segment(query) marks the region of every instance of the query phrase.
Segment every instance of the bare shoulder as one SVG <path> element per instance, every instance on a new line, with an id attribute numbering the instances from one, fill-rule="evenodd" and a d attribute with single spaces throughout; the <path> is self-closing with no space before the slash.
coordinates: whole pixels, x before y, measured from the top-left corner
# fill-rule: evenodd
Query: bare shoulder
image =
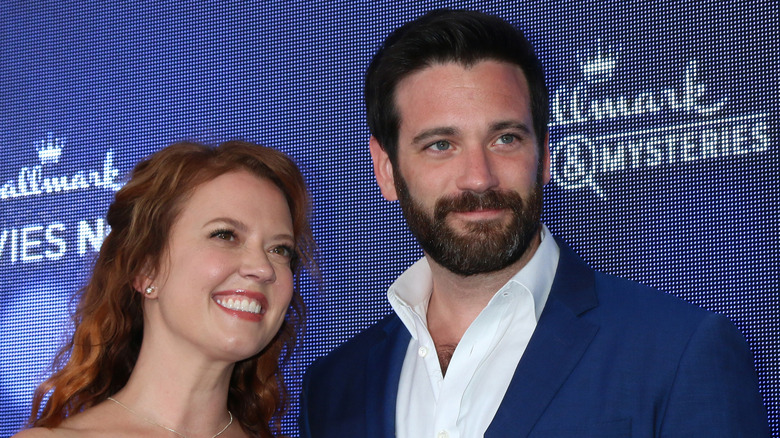
<path id="1" fill-rule="evenodd" d="M 13 436 L 12 438 L 80 438 L 103 437 L 113 434 L 106 434 L 106 430 L 104 426 L 105 421 L 100 420 L 104 417 L 109 418 L 102 412 L 104 408 L 100 406 L 95 406 L 65 419 L 55 427 L 36 427 L 24 430 Z"/>
<path id="2" fill-rule="evenodd" d="M 21 431 L 11 438 L 74 438 L 96 436 L 102 436 L 90 433 L 90 431 L 76 430 L 66 427 L 47 428 L 45 427 L 36 427 Z"/>
<path id="3" fill-rule="evenodd" d="M 20 431 L 20 432 L 12 436 L 12 438 L 36 438 L 55 437 L 66 436 L 57 432 L 56 429 L 52 429 L 41 427 L 37 427 Z"/>
<path id="4" fill-rule="evenodd" d="M 114 433 L 108 433 L 104 428 L 87 425 L 75 424 L 66 420 L 60 426 L 52 428 L 38 427 L 28 429 L 21 431 L 11 438 L 81 438 L 104 437 L 110 435 L 117 435 Z"/>

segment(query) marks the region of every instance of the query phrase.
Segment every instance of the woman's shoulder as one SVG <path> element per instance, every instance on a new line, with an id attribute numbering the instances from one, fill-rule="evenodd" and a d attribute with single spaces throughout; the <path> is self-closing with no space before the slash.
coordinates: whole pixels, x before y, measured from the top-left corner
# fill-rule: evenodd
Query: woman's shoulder
<path id="1" fill-rule="evenodd" d="M 16 434 L 11 437 L 14 438 L 37 438 L 58 437 L 62 437 L 69 436 L 66 434 L 62 434 L 60 429 L 53 429 L 42 427 L 34 427 L 36 428 L 25 429 Z"/>
<path id="2" fill-rule="evenodd" d="M 53 428 L 41 427 L 36 427 L 24 430 L 11 437 L 12 438 L 84 438 L 112 436 L 121 436 L 123 431 L 119 431 L 116 433 L 106 433 L 106 429 L 96 428 L 75 428 L 58 426 Z"/>
<path id="3" fill-rule="evenodd" d="M 89 429 L 70 427 L 69 423 L 73 422 L 67 420 L 57 427 L 35 427 L 21 431 L 11 438 L 62 438 L 83 437 L 92 435 Z"/>
<path id="4" fill-rule="evenodd" d="M 54 427 L 35 427 L 21 431 L 11 438 L 74 438 L 103 437 L 107 435 L 107 426 L 111 426 L 115 421 L 109 412 L 105 412 L 106 406 L 97 405 L 89 408 L 79 413 L 65 419 L 61 423 Z M 108 433 L 108 435 L 116 436 L 116 433 Z M 119 427 L 118 431 L 123 431 Z"/>
<path id="5" fill-rule="evenodd" d="M 85 429 L 76 429 L 68 427 L 57 427 L 53 428 L 41 427 L 36 427 L 24 430 L 11 437 L 12 438 L 77 438 L 100 437 L 106 436 L 105 431 Z"/>

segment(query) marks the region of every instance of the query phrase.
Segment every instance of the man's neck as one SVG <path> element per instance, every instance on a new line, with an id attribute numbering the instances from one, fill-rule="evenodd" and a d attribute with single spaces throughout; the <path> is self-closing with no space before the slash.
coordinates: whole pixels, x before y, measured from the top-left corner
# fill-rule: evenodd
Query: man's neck
<path id="1" fill-rule="evenodd" d="M 527 264 L 536 252 L 541 242 L 540 234 L 537 234 L 522 257 L 511 265 L 499 271 L 469 276 L 458 275 L 441 266 L 426 255 L 432 273 L 433 289 L 427 311 L 427 322 L 429 331 L 436 346 L 443 374 L 454 350 L 465 332 L 499 289 Z"/>

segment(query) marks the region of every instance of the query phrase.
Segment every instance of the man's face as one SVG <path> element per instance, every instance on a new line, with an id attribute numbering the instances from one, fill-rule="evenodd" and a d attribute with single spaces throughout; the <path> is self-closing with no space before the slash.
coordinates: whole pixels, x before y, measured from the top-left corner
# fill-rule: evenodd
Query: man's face
<path id="1" fill-rule="evenodd" d="M 539 156 L 537 137 L 533 131 L 528 84 L 520 68 L 504 62 L 482 61 L 468 68 L 456 63 L 436 64 L 402 79 L 396 90 L 395 101 L 400 117 L 397 167 L 392 164 L 373 138 L 371 147 L 378 182 L 385 197 L 391 200 L 398 199 L 410 228 L 427 254 L 436 262 L 456 274 L 467 275 L 498 271 L 511 265 L 523 256 L 538 234 L 540 222 L 542 185 L 549 181 L 549 153 Z"/>

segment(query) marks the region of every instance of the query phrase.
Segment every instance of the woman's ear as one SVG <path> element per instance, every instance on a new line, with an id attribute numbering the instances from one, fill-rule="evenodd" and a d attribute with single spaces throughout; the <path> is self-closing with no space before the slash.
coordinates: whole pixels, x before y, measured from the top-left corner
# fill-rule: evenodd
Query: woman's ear
<path id="1" fill-rule="evenodd" d="M 145 275 L 139 275 L 135 277 L 133 282 L 133 286 L 135 290 L 143 295 L 144 297 L 153 299 L 157 297 L 157 290 L 153 283 L 153 279 Z"/>

